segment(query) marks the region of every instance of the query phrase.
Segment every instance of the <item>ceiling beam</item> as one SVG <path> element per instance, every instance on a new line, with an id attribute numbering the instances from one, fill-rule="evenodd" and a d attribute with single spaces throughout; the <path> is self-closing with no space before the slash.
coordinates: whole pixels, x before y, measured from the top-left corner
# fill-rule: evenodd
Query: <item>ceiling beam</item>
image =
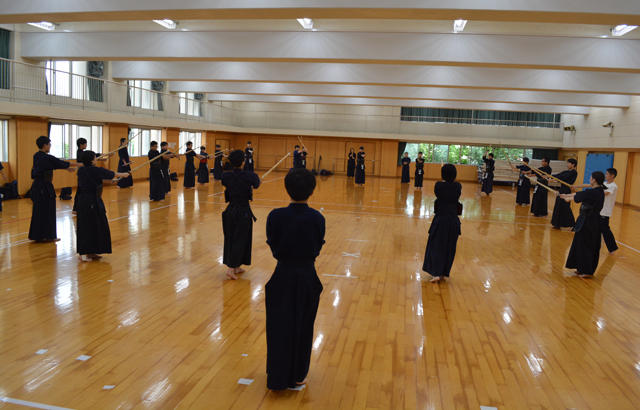
<path id="1" fill-rule="evenodd" d="M 319 104 L 357 105 L 376 106 L 399 106 L 445 108 L 508 111 L 531 112 L 542 112 L 586 115 L 590 113 L 590 108 L 582 107 L 547 105 L 510 104 L 502 103 L 466 102 L 460 102 L 425 100 L 376 99 L 364 98 L 333 97 L 297 96 L 263 95 L 221 94 L 208 94 L 207 98 L 211 101 L 256 102 Z"/>
<path id="2" fill-rule="evenodd" d="M 112 77 L 122 79 L 138 79 L 180 81 L 278 82 L 283 83 L 322 83 L 429 87 L 447 87 L 464 88 L 572 92 L 640 95 L 640 74 L 554 70 L 477 68 L 461 67 L 373 65 L 351 64 L 309 63 L 203 62 L 153 62 L 123 61 L 112 63 Z"/>
<path id="3" fill-rule="evenodd" d="M 34 59 L 124 60 L 244 61 L 341 62 L 352 63 L 414 65 L 439 65 L 482 67 L 564 69 L 578 70 L 640 73 L 640 40 L 502 35 L 334 32 L 164 32 L 28 33 L 22 33 L 22 57 Z"/>
<path id="4" fill-rule="evenodd" d="M 374 2 L 367 0 L 272 0 L 268 2 L 261 0 L 245 0 L 241 2 L 234 0 L 184 0 L 178 3 L 173 0 L 68 0 L 64 1 L 36 0 L 24 1 L 0 0 L 0 23 L 24 23 L 32 21 L 51 20 L 59 22 L 86 21 L 145 20 L 164 18 L 188 20 L 221 19 L 289 19 L 301 17 L 322 18 L 410 19 L 451 20 L 459 18 L 488 21 L 540 22 L 586 24 L 640 24 L 640 4 L 634 0 L 612 0 L 605 2 L 597 0 L 581 0 L 577 11 L 577 2 L 569 0 L 548 0 L 526 1 L 500 0 L 480 2 L 476 0 L 450 0 L 446 2 L 435 0 L 382 0 Z"/>
<path id="5" fill-rule="evenodd" d="M 626 108 L 630 106 L 630 96 L 620 95 L 545 92 L 502 90 L 489 90 L 444 88 L 375 86 L 367 85 L 309 84 L 292 84 L 257 82 L 170 82 L 170 91 L 179 92 L 194 92 L 226 94 L 273 95 L 322 96 L 419 100 L 465 101 L 486 102 L 501 102 L 521 104 L 534 104 Z"/>

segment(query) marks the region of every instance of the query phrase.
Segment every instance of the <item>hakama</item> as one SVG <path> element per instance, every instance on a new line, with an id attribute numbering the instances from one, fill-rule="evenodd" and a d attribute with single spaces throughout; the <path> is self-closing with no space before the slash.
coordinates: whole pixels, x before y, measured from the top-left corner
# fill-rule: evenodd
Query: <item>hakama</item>
<path id="1" fill-rule="evenodd" d="M 580 275 L 593 275 L 598 265 L 601 244 L 600 221 L 600 214 L 604 201 L 604 191 L 601 187 L 591 189 L 587 189 L 581 192 L 577 192 L 574 198 L 575 202 L 582 203 L 579 216 L 574 228 L 575 233 L 566 263 L 566 267 L 572 269 L 576 269 Z"/>
<path id="2" fill-rule="evenodd" d="M 101 197 L 102 191 L 102 181 L 106 179 L 112 179 L 116 176 L 114 172 L 100 167 L 92 166 L 86 166 L 78 169 L 78 189 L 77 193 L 78 201 L 76 235 L 77 253 L 81 255 L 98 254 L 108 254 L 112 253 L 110 231 L 105 207 Z"/>
<path id="3" fill-rule="evenodd" d="M 417 158 L 415 162 L 415 166 L 414 187 L 419 188 L 423 187 L 424 170 L 424 166 L 425 160 L 423 159 Z"/>
<path id="4" fill-rule="evenodd" d="M 356 154 L 354 153 L 349 153 L 348 155 L 347 168 L 347 177 L 354 177 L 355 173 L 356 163 Z"/>
<path id="5" fill-rule="evenodd" d="M 546 188 L 540 187 L 536 184 L 534 191 L 531 203 L 531 212 L 534 216 L 539 217 L 548 215 L 548 192 Z M 548 174 L 552 172 L 551 168 L 549 166 L 539 167 L 538 169 Z M 546 179 L 542 178 L 539 175 L 537 179 L 538 184 L 548 185 Z"/>
<path id="6" fill-rule="evenodd" d="M 150 194 L 149 196 L 151 201 L 155 201 L 164 200 L 166 191 L 165 183 L 162 170 L 162 166 L 161 162 L 163 159 L 161 158 L 150 163 L 149 176 L 149 184 Z M 148 159 L 150 160 L 156 157 L 161 154 L 156 150 L 150 150 L 148 154 Z"/>
<path id="7" fill-rule="evenodd" d="M 171 191 L 170 165 L 170 159 L 168 156 L 172 154 L 164 154 L 169 150 L 165 149 L 161 150 L 161 154 L 165 155 L 159 160 L 161 164 L 162 180 L 163 186 L 166 194 Z"/>
<path id="8" fill-rule="evenodd" d="M 183 180 L 183 186 L 186 188 L 191 188 L 195 186 L 195 169 L 194 160 L 196 153 L 191 150 L 185 154 L 185 160 L 186 158 L 185 164 Z"/>
<path id="9" fill-rule="evenodd" d="M 520 205 L 526 205 L 530 204 L 530 199 L 531 183 L 527 176 L 523 173 L 531 170 L 527 165 L 521 165 L 515 167 L 521 171 L 518 181 L 516 199 L 516 203 Z"/>
<path id="10" fill-rule="evenodd" d="M 551 222 L 553 227 L 557 228 L 566 227 L 573 227 L 575 224 L 574 216 L 570 204 L 558 196 L 556 199 Z M 577 172 L 574 170 L 568 170 L 553 176 L 571 185 L 577 180 Z M 559 194 L 567 194 L 571 193 L 571 189 L 562 183 L 559 189 Z"/>
<path id="11" fill-rule="evenodd" d="M 403 157 L 401 161 L 402 166 L 402 170 L 401 183 L 409 183 L 410 181 L 410 167 L 411 159 L 409 158 L 405 158 Z"/>
<path id="12" fill-rule="evenodd" d="M 253 148 L 246 148 L 245 151 L 245 157 L 244 166 L 243 170 L 246 171 L 252 172 L 255 170 L 254 169 Z"/>
<path id="13" fill-rule="evenodd" d="M 357 159 L 355 175 L 355 184 L 359 184 L 360 185 L 365 183 L 365 153 L 363 152 L 358 152 L 357 155 Z"/>
<path id="14" fill-rule="evenodd" d="M 209 158 L 208 154 L 204 154 L 203 153 L 199 154 L 206 157 L 206 158 L 200 160 L 199 167 L 197 171 L 198 181 L 198 183 L 204 184 L 209 182 L 209 171 L 207 163 L 208 158 Z"/>
<path id="15" fill-rule="evenodd" d="M 493 189 L 493 185 L 495 166 L 495 160 L 483 156 L 483 161 L 485 165 L 485 170 L 483 174 L 481 191 L 488 195 L 492 193 Z"/>
<path id="16" fill-rule="evenodd" d="M 130 158 L 126 147 L 122 147 L 118 152 L 119 160 L 117 170 L 118 173 L 125 173 L 131 171 L 130 162 Z M 120 179 L 116 184 L 121 188 L 125 188 L 133 186 L 133 179 L 130 174 L 128 177 Z"/>
<path id="17" fill-rule="evenodd" d="M 215 150 L 214 157 L 214 167 L 213 171 L 214 179 L 216 180 L 220 180 L 222 179 L 223 169 L 222 159 L 223 153 L 219 150 Z"/>

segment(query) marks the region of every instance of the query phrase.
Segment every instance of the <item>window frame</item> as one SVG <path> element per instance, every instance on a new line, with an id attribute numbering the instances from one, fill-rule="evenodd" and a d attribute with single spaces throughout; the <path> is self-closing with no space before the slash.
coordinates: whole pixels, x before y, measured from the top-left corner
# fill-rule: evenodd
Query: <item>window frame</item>
<path id="1" fill-rule="evenodd" d="M 47 93 L 52 96 L 62 97 L 88 101 L 89 99 L 88 81 L 86 80 L 87 74 L 87 61 L 57 60 L 47 60 L 45 63 L 45 81 L 47 85 Z M 66 69 L 58 66 L 66 64 Z"/>
<path id="2" fill-rule="evenodd" d="M 162 129 L 136 126 L 130 126 L 128 135 L 129 143 L 127 148 L 131 157 L 138 157 L 147 156 L 150 148 L 150 142 L 155 140 L 156 142 L 161 143 L 163 138 Z M 138 135 L 141 131 L 142 133 Z"/>
<path id="3" fill-rule="evenodd" d="M 76 140 L 82 137 L 87 139 L 87 149 L 101 154 L 103 141 L 103 125 L 89 124 L 70 123 L 58 121 L 52 121 L 49 136 L 51 140 L 51 154 L 62 159 L 77 159 L 77 147 Z M 89 134 L 86 133 L 88 127 Z M 57 135 L 59 130 L 60 135 Z"/>
<path id="4" fill-rule="evenodd" d="M 0 162 L 8 162 L 9 151 L 8 134 L 9 123 L 8 120 L 0 119 Z"/>
<path id="5" fill-rule="evenodd" d="M 183 155 L 186 151 L 186 143 L 190 140 L 193 144 L 193 150 L 198 152 L 199 147 L 203 145 L 202 142 L 202 136 L 203 132 L 201 131 L 185 130 L 181 130 L 179 134 L 179 146 L 178 153 Z"/>

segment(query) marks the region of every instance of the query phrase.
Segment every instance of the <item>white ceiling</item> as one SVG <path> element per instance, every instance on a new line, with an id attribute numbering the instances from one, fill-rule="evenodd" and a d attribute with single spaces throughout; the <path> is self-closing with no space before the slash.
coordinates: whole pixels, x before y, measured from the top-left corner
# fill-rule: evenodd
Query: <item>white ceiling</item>
<path id="1" fill-rule="evenodd" d="M 640 0 L 497 0 L 485 3 L 474 0 L 297 0 L 184 0 L 177 6 L 174 0 L 66 0 L 62 2 L 0 0 L 0 26 L 21 33 L 20 57 L 31 59 L 113 60 L 110 74 L 117 79 L 169 79 L 171 90 L 203 92 L 218 100 L 349 104 L 442 106 L 447 107 L 499 107 L 511 110 L 531 110 L 586 113 L 589 107 L 628 107 L 630 95 L 640 95 L 640 28 L 619 39 L 608 36 L 612 24 L 640 23 Z M 167 30 L 149 20 L 153 18 L 173 18 L 179 21 L 177 30 Z M 23 23 L 44 20 L 59 24 L 54 32 L 46 32 Z M 452 18 L 469 18 L 464 34 L 452 34 Z M 294 17 L 313 17 L 315 32 L 304 32 Z"/>

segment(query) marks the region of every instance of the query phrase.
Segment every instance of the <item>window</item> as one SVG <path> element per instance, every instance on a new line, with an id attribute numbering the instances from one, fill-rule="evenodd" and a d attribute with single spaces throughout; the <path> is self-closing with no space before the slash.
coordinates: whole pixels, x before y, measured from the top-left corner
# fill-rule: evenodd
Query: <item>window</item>
<path id="1" fill-rule="evenodd" d="M 77 157 L 77 147 L 76 140 L 84 137 L 87 141 L 87 149 L 101 154 L 102 148 L 102 126 L 83 125 L 63 123 L 52 123 L 50 128 L 51 150 L 51 154 L 60 158 L 71 159 Z"/>
<path id="2" fill-rule="evenodd" d="M 128 148 L 130 157 L 147 155 L 150 148 L 150 142 L 155 141 L 159 143 L 162 141 L 162 130 L 157 129 L 130 128 L 129 133 L 129 143 Z"/>
<path id="3" fill-rule="evenodd" d="M 89 100 L 88 84 L 85 77 L 87 74 L 87 61 L 47 61 L 45 65 L 45 75 L 47 83 L 47 93 L 51 95 L 70 97 L 76 99 L 80 99 Z"/>
<path id="4" fill-rule="evenodd" d="M 188 115 L 197 116 L 201 116 L 201 106 L 202 102 L 203 94 L 195 93 L 191 93 L 179 92 L 178 94 L 179 98 L 179 113 Z"/>
<path id="5" fill-rule="evenodd" d="M 401 121 L 444 123 L 483 125 L 529 127 L 560 128 L 560 123 L 561 115 L 552 113 L 521 112 L 478 110 L 446 109 L 434 108 L 411 107 L 401 107 Z"/>
<path id="6" fill-rule="evenodd" d="M 8 162 L 8 120 L 0 120 L 0 162 Z"/>
<path id="7" fill-rule="evenodd" d="M 202 144 L 202 132 L 185 131 L 181 131 L 179 135 L 179 150 L 178 152 L 182 154 L 186 152 L 186 143 L 190 141 L 193 143 L 193 147 L 194 151 L 199 152 L 199 148 Z"/>
<path id="8" fill-rule="evenodd" d="M 414 161 L 417 156 L 418 152 L 422 151 L 426 162 L 478 165 L 482 164 L 482 157 L 486 151 L 493 152 L 496 160 L 503 160 L 519 158 L 525 156 L 532 158 L 533 149 L 515 148 L 494 148 L 482 146 L 456 145 L 442 145 L 423 143 L 407 143 L 405 151 L 409 153 L 409 157 Z"/>
<path id="9" fill-rule="evenodd" d="M 162 94 L 154 91 L 153 83 L 159 83 L 161 82 L 134 80 L 127 81 L 128 88 L 127 105 L 146 109 L 162 111 Z"/>

